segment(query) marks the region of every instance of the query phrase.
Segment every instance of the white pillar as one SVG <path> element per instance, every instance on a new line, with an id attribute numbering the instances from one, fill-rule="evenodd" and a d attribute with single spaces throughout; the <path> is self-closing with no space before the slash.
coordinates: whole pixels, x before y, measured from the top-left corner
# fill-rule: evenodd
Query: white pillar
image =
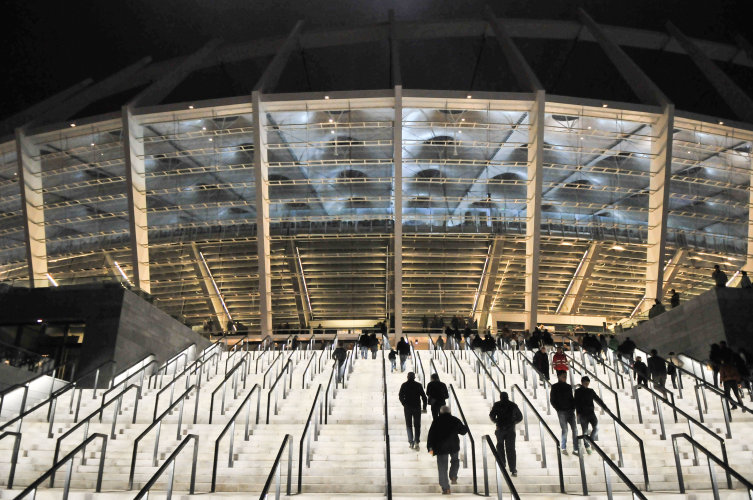
<path id="1" fill-rule="evenodd" d="M 395 328 L 395 342 L 402 333 L 402 217 L 403 197 L 402 140 L 402 86 L 397 85 L 395 89 L 395 99 L 394 110 L 395 116 L 393 126 L 394 198 L 394 263 L 393 267 L 394 279 L 394 305 L 393 309 Z"/>
<path id="2" fill-rule="evenodd" d="M 143 128 L 134 117 L 130 106 L 124 106 L 122 110 L 122 142 L 124 150 L 129 218 L 131 254 L 134 287 L 151 294 L 148 230 L 146 184 L 143 136 Z"/>
<path id="3" fill-rule="evenodd" d="M 545 110 L 545 93 L 542 89 L 536 92 L 529 117 L 528 171 L 527 192 L 525 273 L 525 329 L 531 330 L 537 325 L 538 292 L 540 249 L 540 237 L 543 171 L 543 153 Z"/>
<path id="4" fill-rule="evenodd" d="M 272 333 L 272 298 L 271 275 L 271 246 L 269 232 L 269 194 L 267 140 L 266 131 L 267 121 L 260 91 L 254 91 L 252 95 L 254 127 L 254 168 L 256 195 L 257 229 L 257 248 L 259 281 L 261 334 L 263 338 Z"/>
<path id="5" fill-rule="evenodd" d="M 39 148 L 30 141 L 21 129 L 17 129 L 15 134 L 19 183 L 24 221 L 25 244 L 30 287 L 45 287 L 49 285 L 47 274 L 47 260 L 46 237 L 44 214 L 42 173 Z"/>

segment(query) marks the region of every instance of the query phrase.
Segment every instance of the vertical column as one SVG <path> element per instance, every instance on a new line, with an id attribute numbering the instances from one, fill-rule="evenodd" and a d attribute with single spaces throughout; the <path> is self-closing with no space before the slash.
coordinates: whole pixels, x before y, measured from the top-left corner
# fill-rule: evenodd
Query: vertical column
<path id="1" fill-rule="evenodd" d="M 639 304 L 638 310 L 647 309 L 656 298 L 662 298 L 664 257 L 665 252 L 670 188 L 672 153 L 672 145 L 674 122 L 674 107 L 671 103 L 663 106 L 663 111 L 656 122 L 652 127 L 652 144 L 651 151 L 648 217 L 646 284 L 646 292 L 644 297 L 643 304 Z"/>
<path id="2" fill-rule="evenodd" d="M 124 149 L 124 156 L 126 176 L 132 265 L 134 286 L 147 293 L 151 293 L 150 284 L 147 207 L 143 135 L 143 128 L 133 116 L 132 109 L 128 106 L 124 106 L 122 112 L 122 141 Z"/>
<path id="3" fill-rule="evenodd" d="M 526 217 L 525 290 L 525 329 L 530 330 L 536 326 L 537 322 L 538 292 L 540 249 L 541 206 L 542 202 L 544 124 L 545 118 L 545 93 L 542 89 L 535 92 L 535 97 L 529 117 L 528 172 Z"/>
<path id="4" fill-rule="evenodd" d="M 403 197 L 402 140 L 402 86 L 398 85 L 395 89 L 395 101 L 394 108 L 395 116 L 393 126 L 394 197 L 394 262 L 393 266 L 394 304 L 395 343 L 402 332 L 402 217 Z"/>
<path id="5" fill-rule="evenodd" d="M 753 271 L 753 155 L 750 156 L 750 169 L 751 173 L 749 187 L 749 207 L 748 230 L 746 261 L 742 269 L 749 272 Z"/>
<path id="6" fill-rule="evenodd" d="M 47 268 L 46 233 L 44 222 L 43 186 L 41 164 L 39 148 L 26 137 L 22 129 L 17 129 L 15 135 L 19 184 L 23 211 L 26 254 L 30 287 L 48 287 Z"/>
<path id="7" fill-rule="evenodd" d="M 271 247 L 269 232 L 269 198 L 268 167 L 266 127 L 267 123 L 266 114 L 263 108 L 261 91 L 253 91 L 252 96 L 254 127 L 254 168 L 256 195 L 257 229 L 257 246 L 259 281 L 261 333 L 262 337 L 272 333 Z"/>

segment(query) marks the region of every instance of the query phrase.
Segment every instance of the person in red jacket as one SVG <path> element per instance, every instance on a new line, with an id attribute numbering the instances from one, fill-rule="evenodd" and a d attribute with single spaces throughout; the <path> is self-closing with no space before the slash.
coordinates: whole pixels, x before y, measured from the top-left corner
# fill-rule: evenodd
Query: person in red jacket
<path id="1" fill-rule="evenodd" d="M 555 371 L 558 376 L 562 373 L 566 373 L 569 368 L 568 361 L 562 347 L 558 347 L 556 353 L 552 359 L 552 367 Z"/>

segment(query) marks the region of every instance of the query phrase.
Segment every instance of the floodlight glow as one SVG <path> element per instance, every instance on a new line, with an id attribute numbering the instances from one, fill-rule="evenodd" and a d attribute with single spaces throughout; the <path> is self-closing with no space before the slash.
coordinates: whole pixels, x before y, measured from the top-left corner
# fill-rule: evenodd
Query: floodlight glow
<path id="1" fill-rule="evenodd" d="M 130 285 L 132 285 L 132 284 L 117 261 L 113 261 L 113 263 L 116 268 L 125 281 Z"/>
<path id="2" fill-rule="evenodd" d="M 58 287 L 59 285 L 53 277 L 48 273 L 46 273 L 46 276 L 50 282 L 53 286 Z"/>

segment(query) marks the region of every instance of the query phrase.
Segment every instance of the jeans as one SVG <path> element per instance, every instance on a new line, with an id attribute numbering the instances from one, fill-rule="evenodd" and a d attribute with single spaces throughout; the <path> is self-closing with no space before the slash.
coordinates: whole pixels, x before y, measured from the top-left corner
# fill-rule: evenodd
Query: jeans
<path id="1" fill-rule="evenodd" d="M 664 374 L 660 374 L 652 375 L 652 378 L 654 385 L 663 389 L 665 387 L 667 375 L 665 372 Z"/>
<path id="2" fill-rule="evenodd" d="M 448 478 L 448 458 L 450 459 L 449 478 L 456 479 L 458 474 L 459 466 L 458 451 L 450 454 L 436 455 L 437 461 L 439 484 L 443 490 L 450 490 L 450 484 Z"/>
<path id="3" fill-rule="evenodd" d="M 729 400 L 732 407 L 736 406 L 732 401 L 730 391 L 734 392 L 735 395 L 739 404 L 742 405 L 741 397 L 738 386 L 738 381 L 733 380 L 723 381 L 723 384 L 725 397 Z"/>
<path id="4" fill-rule="evenodd" d="M 582 430 L 582 434 L 588 435 L 588 427 L 590 423 L 592 429 L 590 435 L 591 439 L 594 441 L 598 440 L 598 420 L 594 412 L 589 413 L 591 414 L 582 414 L 578 416 L 578 420 Z M 587 448 L 591 447 L 588 441 L 584 441 L 585 447 Z"/>
<path id="5" fill-rule="evenodd" d="M 567 445 L 568 424 L 571 430 L 573 439 L 573 449 L 578 450 L 578 444 L 576 424 L 575 411 L 573 410 L 566 410 L 564 411 L 557 411 L 559 421 L 561 428 L 561 449 L 566 451 Z"/>
<path id="6" fill-rule="evenodd" d="M 420 407 L 404 407 L 404 413 L 407 431 L 408 439 L 411 444 L 420 442 L 421 411 Z"/>
<path id="7" fill-rule="evenodd" d="M 505 467 L 506 463 L 509 464 L 509 470 L 512 472 L 516 472 L 516 454 L 515 443 L 516 435 L 515 428 L 513 425 L 511 428 L 505 429 L 496 429 L 495 434 L 497 441 L 497 450 L 501 463 L 501 467 Z"/>
<path id="8" fill-rule="evenodd" d="M 346 364 L 343 362 L 339 364 L 338 369 L 337 378 L 337 382 L 343 382 L 345 373 Z"/>
<path id="9" fill-rule="evenodd" d="M 394 372 L 396 369 L 396 359 L 390 359 L 391 367 L 391 372 Z"/>
<path id="10" fill-rule="evenodd" d="M 406 355 L 400 354 L 400 362 L 401 372 L 404 372 L 405 370 L 405 366 L 407 358 L 408 360 L 409 355 Z"/>
<path id="11" fill-rule="evenodd" d="M 368 355 L 368 347 L 362 346 L 360 348 L 360 355 L 362 359 L 366 359 Z"/>
<path id="12" fill-rule="evenodd" d="M 370 348 L 372 355 L 372 359 L 376 359 L 377 353 L 377 347 L 375 346 Z"/>
<path id="13" fill-rule="evenodd" d="M 436 419 L 439 414 L 439 411 L 441 407 L 445 405 L 446 402 L 443 400 L 432 403 L 431 405 L 430 405 L 432 417 L 432 419 Z"/>

